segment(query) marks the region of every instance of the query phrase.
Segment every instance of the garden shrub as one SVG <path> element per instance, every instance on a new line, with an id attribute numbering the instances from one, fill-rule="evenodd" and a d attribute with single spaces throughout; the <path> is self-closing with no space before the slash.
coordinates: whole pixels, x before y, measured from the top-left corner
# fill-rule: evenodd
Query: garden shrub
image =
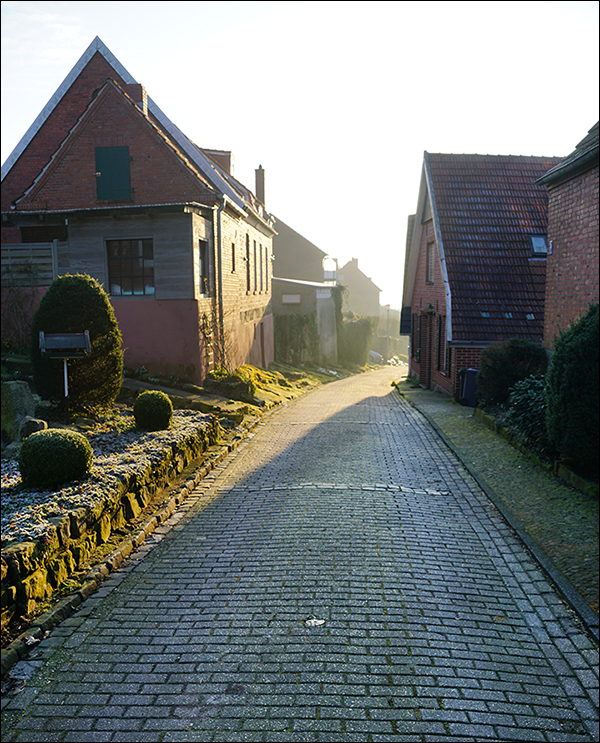
<path id="1" fill-rule="evenodd" d="M 488 409 L 508 402 L 510 390 L 515 384 L 531 375 L 543 375 L 547 368 L 547 358 L 545 350 L 539 345 L 531 341 L 517 338 L 511 338 L 504 341 L 493 343 L 482 351 L 480 359 L 480 367 L 477 376 L 477 399 L 480 406 Z"/>
<path id="2" fill-rule="evenodd" d="M 133 410 L 136 426 L 139 428 L 150 431 L 155 431 L 169 428 L 173 415 L 173 407 L 170 398 L 162 391 L 155 390 L 142 392 L 136 399 Z"/>
<path id="3" fill-rule="evenodd" d="M 509 400 L 509 406 L 506 419 L 508 426 L 521 442 L 525 444 L 533 451 L 544 456 L 548 456 L 552 449 L 546 434 L 546 404 L 545 389 L 546 383 L 544 377 L 532 375 L 518 382 L 510 389 Z"/>
<path id="4" fill-rule="evenodd" d="M 563 458 L 573 460 L 583 473 L 594 478 L 598 477 L 599 419 L 599 331 L 598 304 L 590 307 L 587 313 L 557 338 L 546 380 L 546 393 L 547 401 L 546 422 L 548 438 Z"/>
<path id="5" fill-rule="evenodd" d="M 98 282 L 87 274 L 61 276 L 53 282 L 43 297 L 32 320 L 32 337 L 31 354 L 35 389 L 43 399 L 57 401 L 64 400 L 64 380 L 62 360 L 48 358 L 39 350 L 39 332 L 52 333 L 81 333 L 89 330 L 91 353 L 81 358 L 68 361 L 69 404 L 74 409 L 85 411 L 98 406 L 106 407 L 114 401 L 121 388 L 123 368 L 123 353 L 121 349 L 121 336 L 113 309 L 106 293 Z"/>
<path id="6" fill-rule="evenodd" d="M 203 387 L 208 390 L 225 397 L 253 403 L 256 392 L 256 386 L 250 376 L 239 370 L 230 373 L 224 369 L 218 369 L 209 373 L 205 378 L 203 382 Z"/>
<path id="7" fill-rule="evenodd" d="M 374 320 L 370 318 L 353 315 L 349 315 L 344 318 L 343 324 L 338 329 L 338 358 L 341 363 L 347 363 L 362 366 L 367 363 L 370 342 L 373 335 L 374 325 Z"/>
<path id="8" fill-rule="evenodd" d="M 32 434 L 23 441 L 19 455 L 19 465 L 23 484 L 29 488 L 57 488 L 73 480 L 81 479 L 90 471 L 93 460 L 93 453 L 91 445 L 85 436 L 77 432 L 69 430 L 47 429 Z"/>

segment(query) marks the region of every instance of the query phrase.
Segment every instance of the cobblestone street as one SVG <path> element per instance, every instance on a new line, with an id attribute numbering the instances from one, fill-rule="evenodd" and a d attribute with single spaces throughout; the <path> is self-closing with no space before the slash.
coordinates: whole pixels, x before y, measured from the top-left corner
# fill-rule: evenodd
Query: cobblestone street
<path id="1" fill-rule="evenodd" d="M 21 693 L 3 698 L 2 741 L 353 741 L 598 741 L 598 648 L 525 547 L 461 463 L 425 419 L 389 386 L 399 373 L 391 367 L 331 383 L 269 413 L 251 435 L 203 482 L 180 510 L 69 619 L 42 641 L 25 665 L 32 674 Z"/>

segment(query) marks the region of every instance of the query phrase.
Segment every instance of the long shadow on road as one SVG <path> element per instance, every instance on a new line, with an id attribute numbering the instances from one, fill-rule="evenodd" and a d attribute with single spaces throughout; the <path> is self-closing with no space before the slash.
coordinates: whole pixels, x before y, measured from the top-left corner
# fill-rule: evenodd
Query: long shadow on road
<path id="1" fill-rule="evenodd" d="M 37 691 L 10 716 L 7 740 L 32 740 L 26 736 L 52 733 L 44 740 L 62 740 L 67 730 L 86 731 L 87 740 L 109 740 L 109 735 L 145 735 L 138 740 L 481 740 L 594 740 L 594 709 L 585 682 L 594 675 L 594 647 L 523 546 L 459 462 L 420 415 L 392 393 L 370 395 L 369 380 L 363 380 L 364 392 L 357 396 L 349 380 L 313 392 L 274 414 L 224 467 L 202 500 L 142 560 L 134 561 L 125 576 L 66 641 L 30 686 Z"/>

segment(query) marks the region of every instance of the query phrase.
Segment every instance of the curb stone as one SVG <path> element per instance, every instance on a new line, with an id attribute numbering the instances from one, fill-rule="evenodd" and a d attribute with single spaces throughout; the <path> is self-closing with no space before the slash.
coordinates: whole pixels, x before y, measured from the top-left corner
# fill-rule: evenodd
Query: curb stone
<path id="1" fill-rule="evenodd" d="M 204 478 L 232 451 L 241 443 L 260 422 L 261 418 L 254 418 L 243 432 L 231 442 L 220 447 L 216 455 L 201 465 L 192 477 L 182 484 L 177 493 L 169 498 L 159 511 L 153 514 L 131 534 L 126 537 L 102 562 L 92 568 L 84 578 L 84 584 L 78 589 L 58 600 L 54 607 L 42 615 L 5 648 L 1 649 L 1 661 L 0 676 L 4 676 L 17 662 L 25 658 L 30 650 L 34 647 L 54 628 L 70 616 L 91 595 L 97 591 L 104 579 L 117 569 L 130 554 L 141 546 L 146 539 L 161 523 L 165 522 L 184 501 Z"/>
<path id="2" fill-rule="evenodd" d="M 455 455 L 481 488 L 508 524 L 518 536 L 566 601 L 576 613 L 589 635 L 593 637 L 596 642 L 600 642 L 600 633 L 599 618 L 566 576 L 552 562 L 533 538 L 529 535 L 513 512 L 509 509 L 482 476 L 467 462 L 449 438 L 430 415 L 424 411 L 400 390 L 396 388 L 400 397 L 412 407 L 419 411 L 446 445 Z"/>

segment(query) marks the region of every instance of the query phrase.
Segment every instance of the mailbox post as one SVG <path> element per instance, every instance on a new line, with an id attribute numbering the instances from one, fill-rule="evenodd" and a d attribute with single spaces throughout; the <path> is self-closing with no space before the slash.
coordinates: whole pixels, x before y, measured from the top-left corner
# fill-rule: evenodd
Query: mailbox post
<path id="1" fill-rule="evenodd" d="M 44 331 L 40 331 L 39 336 L 39 346 L 42 354 L 50 358 L 63 359 L 64 379 L 65 400 L 67 419 L 68 423 L 70 419 L 69 414 L 68 389 L 68 376 L 67 363 L 68 359 L 74 359 L 81 358 L 90 353 L 91 347 L 89 334 L 87 330 L 82 333 L 44 333 Z"/>

